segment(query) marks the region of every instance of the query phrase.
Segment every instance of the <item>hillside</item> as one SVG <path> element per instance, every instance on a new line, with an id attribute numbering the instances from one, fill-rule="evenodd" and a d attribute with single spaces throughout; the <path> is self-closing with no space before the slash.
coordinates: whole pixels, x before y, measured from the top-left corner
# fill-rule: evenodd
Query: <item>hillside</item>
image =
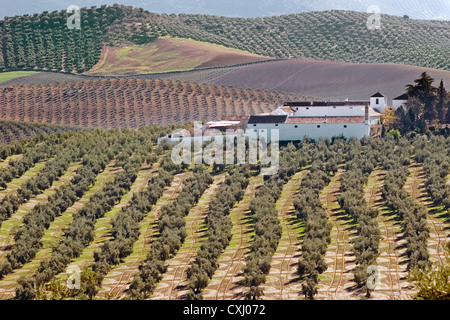
<path id="1" fill-rule="evenodd" d="M 446 71 L 399 64 L 358 64 L 313 60 L 293 60 L 272 61 L 242 66 L 229 67 L 169 74 L 154 75 L 155 78 L 162 78 L 174 80 L 214 84 L 215 85 L 240 87 L 273 91 L 294 93 L 305 96 L 321 97 L 327 99 L 341 101 L 347 98 L 351 100 L 366 100 L 373 94 L 379 91 L 384 93 L 390 100 L 405 92 L 405 87 L 419 77 L 421 73 L 425 72 L 435 79 L 436 86 L 442 78 L 445 84 L 450 84 L 450 71 Z"/>
<path id="2" fill-rule="evenodd" d="M 227 87 L 166 80 L 126 79 L 98 79 L 73 82 L 65 82 L 57 84 L 47 84 L 19 85 L 11 87 L 0 87 L 0 118 L 7 120 L 34 122 L 74 126 L 110 128 L 136 128 L 153 124 L 168 124 L 207 120 L 216 120 L 226 115 L 247 115 L 273 111 L 278 106 L 288 100 L 306 100 L 303 96 L 276 92 Z"/>
<path id="3" fill-rule="evenodd" d="M 149 44 L 143 45 L 133 45 L 117 47 L 104 46 L 99 62 L 84 74 L 93 75 L 113 75 L 169 72 L 221 66 L 242 64 L 256 61 L 267 60 L 268 58 L 242 51 L 213 44 L 186 39 L 162 37 Z"/>
<path id="4" fill-rule="evenodd" d="M 289 14 L 301 12 L 330 10 L 334 9 L 366 12 L 368 5 L 376 5 L 382 8 L 382 12 L 393 15 L 402 16 L 406 14 L 415 19 L 450 19 L 449 4 L 441 0 L 415 1 L 407 6 L 404 1 L 380 0 L 324 0 L 306 1 L 252 0 L 243 1 L 239 0 L 217 1 L 194 0 L 188 1 L 171 0 L 159 1 L 151 0 L 143 1 L 121 0 L 120 4 L 131 6 L 139 5 L 144 9 L 159 13 L 196 13 L 235 17 L 254 17 Z M 26 0 L 14 0 L 16 1 L 4 3 L 2 14 L 9 16 L 26 13 L 31 14 L 37 12 L 58 10 L 67 7 L 72 4 L 71 0 L 61 0 L 57 2 L 45 0 L 35 0 L 31 3 Z M 89 0 L 89 6 L 94 5 L 115 4 L 117 0 Z"/>
<path id="5" fill-rule="evenodd" d="M 382 29 L 369 31 L 366 25 L 369 15 L 365 13 L 346 11 L 335 11 L 313 12 L 261 18 L 230 18 L 215 16 L 182 14 L 178 15 L 159 15 L 140 9 L 115 5 L 82 10 L 83 31 L 66 28 L 67 12 L 46 12 L 38 15 L 9 17 L 0 22 L 1 37 L 0 46 L 0 70 L 21 69 L 42 69 L 82 73 L 92 68 L 100 59 L 103 45 L 117 46 L 150 43 L 159 37 L 168 36 L 182 38 L 191 38 L 197 41 L 214 43 L 264 56 L 276 58 L 306 58 L 357 63 L 400 63 L 438 69 L 449 70 L 450 35 L 450 22 L 406 19 L 394 16 L 382 15 Z"/>
<path id="6" fill-rule="evenodd" d="M 373 94 L 379 91 L 384 93 L 388 98 L 388 103 L 394 98 L 405 92 L 405 86 L 414 82 L 424 71 L 435 80 L 434 86 L 442 79 L 447 87 L 450 82 L 450 72 L 436 69 L 425 68 L 399 64 L 357 64 L 315 60 L 291 60 L 266 61 L 254 62 L 242 65 L 206 68 L 199 70 L 146 74 L 131 74 L 127 76 L 106 76 L 111 79 L 156 79 L 206 84 L 220 86 L 227 86 L 246 88 L 253 90 L 263 90 L 298 95 L 310 99 L 324 99 L 342 101 L 346 99 L 355 100 L 366 100 Z M 94 75 L 76 75 L 48 72 L 42 72 L 16 78 L 0 83 L 0 86 L 12 88 L 18 85 L 56 84 L 99 79 Z"/>

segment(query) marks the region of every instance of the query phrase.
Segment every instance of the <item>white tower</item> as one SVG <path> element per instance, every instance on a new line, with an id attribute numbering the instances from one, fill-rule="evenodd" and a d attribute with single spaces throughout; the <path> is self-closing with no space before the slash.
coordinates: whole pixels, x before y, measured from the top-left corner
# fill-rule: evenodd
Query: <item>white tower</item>
<path id="1" fill-rule="evenodd" d="M 375 110 L 381 113 L 382 113 L 387 105 L 387 97 L 383 94 L 379 92 L 377 92 L 377 93 L 370 97 L 370 107 Z"/>

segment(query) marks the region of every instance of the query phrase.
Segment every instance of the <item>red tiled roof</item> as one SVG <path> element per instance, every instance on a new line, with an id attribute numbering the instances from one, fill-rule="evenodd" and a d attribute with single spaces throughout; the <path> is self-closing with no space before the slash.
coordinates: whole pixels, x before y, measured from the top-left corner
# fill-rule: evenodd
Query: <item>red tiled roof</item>
<path id="1" fill-rule="evenodd" d="M 362 117 L 309 117 L 289 117 L 286 121 L 285 123 L 289 124 L 316 123 L 325 123 L 325 119 L 327 124 L 328 123 L 362 123 L 365 121 L 365 117 L 361 116 Z"/>

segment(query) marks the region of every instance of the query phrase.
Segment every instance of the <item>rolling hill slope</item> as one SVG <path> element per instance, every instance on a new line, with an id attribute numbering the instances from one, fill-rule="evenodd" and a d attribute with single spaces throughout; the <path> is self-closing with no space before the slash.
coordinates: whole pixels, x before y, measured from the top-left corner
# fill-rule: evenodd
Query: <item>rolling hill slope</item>
<path id="1" fill-rule="evenodd" d="M 442 78 L 445 84 L 450 85 L 450 72 L 441 70 L 397 64 L 359 64 L 313 60 L 293 60 L 281 60 L 264 62 L 241 66 L 234 66 L 168 74 L 146 75 L 147 78 L 162 78 L 174 80 L 207 83 L 216 85 L 241 87 L 282 92 L 287 92 L 307 96 L 320 97 L 332 100 L 343 100 L 347 98 L 351 100 L 366 100 L 377 91 L 383 92 L 390 100 L 405 92 L 405 87 L 419 77 L 422 72 L 426 72 L 435 79 L 435 87 Z"/>
<path id="2" fill-rule="evenodd" d="M 157 37 L 170 36 L 217 44 L 273 58 L 303 58 L 360 63 L 399 63 L 446 70 L 450 70 L 450 22 L 406 19 L 401 17 L 382 15 L 380 30 L 369 30 L 366 25 L 370 14 L 348 11 L 331 11 L 315 12 L 260 18 L 229 18 L 216 16 L 184 14 L 176 15 L 160 15 L 140 9 L 115 5 L 81 10 L 81 15 L 83 24 L 82 30 L 68 29 L 66 25 L 68 15 L 66 11 L 37 14 L 32 16 L 7 17 L 0 22 L 1 37 L 0 42 L 0 70 L 23 69 L 53 70 L 82 73 L 92 68 L 100 59 L 102 49 L 104 45 L 117 46 L 133 44 L 145 44 L 153 42 Z"/>
<path id="3" fill-rule="evenodd" d="M 104 75 L 156 73 L 197 69 L 202 68 L 241 64 L 256 61 L 267 60 L 268 58 L 239 50 L 203 42 L 196 41 L 189 39 L 162 37 L 152 43 L 144 45 L 133 45 L 118 47 L 104 47 L 100 61 L 90 70 L 85 74 L 92 75 Z"/>
<path id="4" fill-rule="evenodd" d="M 7 120 L 34 122 L 74 126 L 112 128 L 139 128 L 143 126 L 154 124 L 168 124 L 208 120 L 216 120 L 228 115 L 245 115 L 269 112 L 287 100 L 304 100 L 305 98 L 297 95 L 274 92 L 200 84 L 166 80 L 126 79 L 97 79 L 74 82 L 66 82 L 58 84 L 50 84 L 20 85 L 12 87 L 0 87 L 0 118 Z"/>

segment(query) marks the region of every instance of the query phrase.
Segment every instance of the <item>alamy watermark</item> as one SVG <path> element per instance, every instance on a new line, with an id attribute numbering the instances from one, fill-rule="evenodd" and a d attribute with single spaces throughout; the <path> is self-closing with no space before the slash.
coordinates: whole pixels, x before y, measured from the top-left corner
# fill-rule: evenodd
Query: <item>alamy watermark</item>
<path id="1" fill-rule="evenodd" d="M 374 290 L 379 283 L 379 270 L 377 265 L 372 265 L 367 268 L 367 274 L 369 274 L 369 276 L 366 281 L 366 285 L 367 289 L 372 290 Z"/>
<path id="2" fill-rule="evenodd" d="M 79 267 L 77 266 L 69 266 L 66 273 L 70 275 L 66 282 L 68 289 L 75 290 L 79 290 L 81 287 L 81 271 Z"/>
<path id="3" fill-rule="evenodd" d="M 375 5 L 372 5 L 367 8 L 367 13 L 371 14 L 368 18 L 366 25 L 369 30 L 380 30 L 381 28 L 381 8 Z"/>
<path id="4" fill-rule="evenodd" d="M 72 29 L 76 29 L 80 30 L 81 28 L 81 9 L 79 6 L 75 5 L 70 5 L 67 9 L 67 14 L 73 14 L 68 17 L 66 22 L 67 28 Z"/>
<path id="5" fill-rule="evenodd" d="M 216 129 L 209 129 L 203 132 L 201 122 L 195 122 L 193 136 L 190 131 L 185 129 L 174 132 L 169 136 L 172 141 L 178 142 L 173 148 L 171 154 L 172 161 L 176 164 L 184 164 L 189 165 L 193 164 L 220 165 L 249 164 L 261 166 L 261 174 L 266 175 L 272 175 L 277 173 L 279 168 L 279 129 L 265 130 L 250 130 L 246 133 L 242 130 L 226 130 L 226 135 Z"/>

